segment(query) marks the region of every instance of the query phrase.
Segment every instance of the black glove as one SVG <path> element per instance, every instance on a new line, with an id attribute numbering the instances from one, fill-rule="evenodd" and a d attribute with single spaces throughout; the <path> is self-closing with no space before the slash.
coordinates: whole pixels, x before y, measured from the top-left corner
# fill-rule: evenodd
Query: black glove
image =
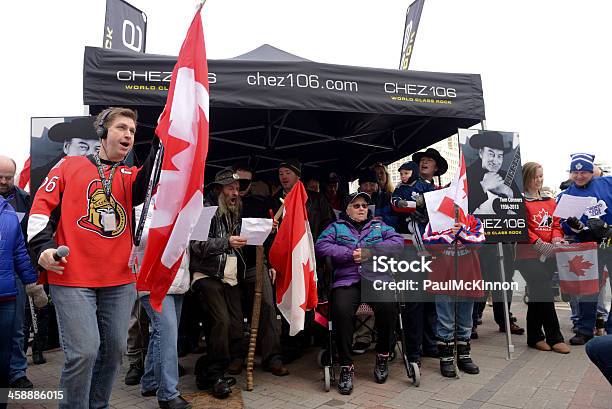
<path id="1" fill-rule="evenodd" d="M 607 237 L 609 228 L 606 222 L 598 218 L 591 218 L 587 220 L 587 225 L 589 229 L 597 239 L 603 239 Z"/>
<path id="2" fill-rule="evenodd" d="M 574 217 L 571 217 L 566 220 L 567 226 L 575 233 L 577 233 L 581 231 L 585 228 L 585 226 L 578 218 Z"/>

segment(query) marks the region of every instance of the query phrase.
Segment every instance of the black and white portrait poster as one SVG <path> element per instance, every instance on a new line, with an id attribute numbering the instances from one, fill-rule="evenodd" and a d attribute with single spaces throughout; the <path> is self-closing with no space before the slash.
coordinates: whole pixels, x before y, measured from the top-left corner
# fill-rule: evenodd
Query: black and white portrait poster
<path id="1" fill-rule="evenodd" d="M 84 116 L 86 117 L 31 117 L 31 173 L 30 188 L 32 193 L 36 192 L 38 188 L 53 166 L 62 158 L 66 156 L 83 156 L 96 153 L 100 150 L 100 142 L 93 125 L 94 117 Z"/>
<path id="2" fill-rule="evenodd" d="M 524 203 L 522 194 L 523 190 L 520 148 L 518 133 L 497 131 L 481 130 L 459 129 L 459 142 L 466 161 L 466 174 L 468 186 L 468 207 L 469 213 L 473 214 L 482 220 L 484 226 L 487 242 L 519 242 L 527 239 L 527 227 Z"/>

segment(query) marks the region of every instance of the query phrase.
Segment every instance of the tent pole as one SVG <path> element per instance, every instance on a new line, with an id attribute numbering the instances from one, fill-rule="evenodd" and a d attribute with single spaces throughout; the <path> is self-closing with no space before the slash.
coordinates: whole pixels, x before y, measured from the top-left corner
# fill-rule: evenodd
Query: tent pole
<path id="1" fill-rule="evenodd" d="M 512 360 L 512 354 L 514 351 L 514 346 L 512 343 L 510 328 L 510 320 L 508 302 L 508 296 L 506 291 L 502 289 L 503 297 L 504 317 L 506 333 L 507 355 L 507 360 Z M 502 243 L 500 242 L 498 245 L 498 253 L 500 272 L 500 278 L 503 284 L 506 282 L 505 274 L 504 259 L 504 255 Z M 481 124 L 481 129 L 484 130 L 486 129 L 486 121 L 482 119 Z"/>

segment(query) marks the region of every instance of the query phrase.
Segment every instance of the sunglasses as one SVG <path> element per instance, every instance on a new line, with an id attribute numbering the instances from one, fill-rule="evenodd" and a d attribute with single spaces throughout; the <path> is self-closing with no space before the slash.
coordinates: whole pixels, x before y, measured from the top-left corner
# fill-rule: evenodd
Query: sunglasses
<path id="1" fill-rule="evenodd" d="M 351 207 L 354 209 L 359 209 L 360 207 L 366 209 L 368 208 L 368 204 L 366 203 L 354 203 L 356 204 L 351 204 Z"/>

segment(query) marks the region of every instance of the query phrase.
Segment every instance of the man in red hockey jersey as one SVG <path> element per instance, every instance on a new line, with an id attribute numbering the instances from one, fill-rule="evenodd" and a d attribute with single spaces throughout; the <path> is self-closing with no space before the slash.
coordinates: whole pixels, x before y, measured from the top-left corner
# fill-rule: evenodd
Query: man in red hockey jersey
<path id="1" fill-rule="evenodd" d="M 100 113 L 94 123 L 101 145 L 98 155 L 65 157 L 51 170 L 36 193 L 28 225 L 28 239 L 33 255 L 46 276 L 57 312 L 65 359 L 60 382 L 65 397 L 58 407 L 71 408 L 108 407 L 113 384 L 125 350 L 129 318 L 136 296 L 135 279 L 128 265 L 132 242 L 132 207 L 144 201 L 156 151 L 155 147 L 142 168 L 129 167 L 123 162 L 133 147 L 136 128 L 136 112 L 123 108 L 109 108 Z M 70 256 L 55 260 L 57 246 L 69 246 Z"/>

